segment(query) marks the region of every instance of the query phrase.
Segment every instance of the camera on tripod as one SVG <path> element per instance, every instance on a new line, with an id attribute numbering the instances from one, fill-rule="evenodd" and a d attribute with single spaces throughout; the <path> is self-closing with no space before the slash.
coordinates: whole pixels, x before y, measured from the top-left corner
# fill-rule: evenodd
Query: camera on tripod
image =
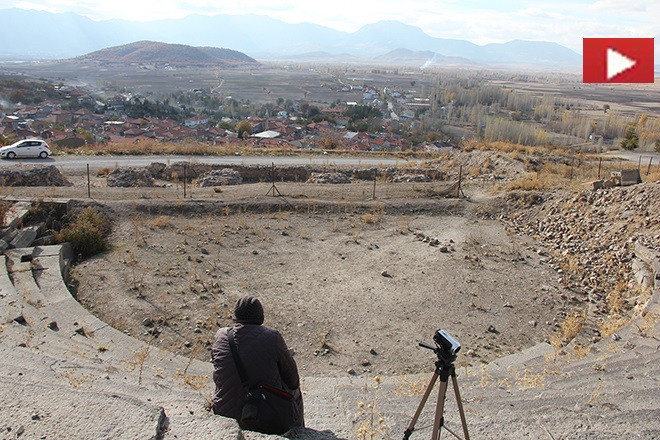
<path id="1" fill-rule="evenodd" d="M 433 339 L 435 343 L 435 347 L 432 345 L 423 341 L 418 342 L 420 346 L 433 350 L 439 357 L 450 360 L 455 359 L 456 355 L 460 351 L 461 345 L 457 340 L 446 331 L 439 328 L 434 334 Z"/>
<path id="2" fill-rule="evenodd" d="M 469 433 L 458 386 L 454 364 L 458 353 L 461 348 L 461 344 L 445 330 L 439 329 L 434 333 L 433 339 L 436 346 L 421 340 L 418 345 L 430 349 L 438 356 L 435 362 L 435 370 L 418 407 L 408 427 L 404 433 L 403 440 L 409 440 L 415 428 L 417 422 L 438 378 L 440 379 L 440 386 L 438 389 L 438 395 L 431 439 L 434 440 L 439 440 L 441 432 L 443 427 L 456 438 L 461 439 L 454 431 L 445 426 L 443 412 L 448 382 L 451 377 L 463 430 L 464 440 L 469 440 Z"/>

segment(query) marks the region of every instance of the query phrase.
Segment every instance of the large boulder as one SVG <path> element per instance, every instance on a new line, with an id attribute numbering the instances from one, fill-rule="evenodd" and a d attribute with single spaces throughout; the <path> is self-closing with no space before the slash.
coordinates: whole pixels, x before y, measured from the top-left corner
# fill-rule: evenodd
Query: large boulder
<path id="1" fill-rule="evenodd" d="M 107 176 L 107 185 L 110 187 L 154 187 L 154 180 L 149 170 L 145 169 L 139 169 L 127 167 L 122 167 L 114 170 Z"/>
<path id="2" fill-rule="evenodd" d="M 239 172 L 229 168 L 212 170 L 202 175 L 198 178 L 198 185 L 202 187 L 210 187 L 228 185 L 237 185 L 242 183 L 242 178 Z"/>
<path id="3" fill-rule="evenodd" d="M 202 163 L 177 162 L 165 167 L 162 171 L 160 179 L 169 180 L 181 181 L 185 178 L 187 181 L 191 181 L 195 179 L 199 179 L 202 175 L 220 166 L 210 164 Z"/>
<path id="4" fill-rule="evenodd" d="M 312 173 L 310 177 L 307 181 L 307 183 L 333 184 L 345 184 L 351 182 L 350 177 L 343 173 Z"/>
<path id="5" fill-rule="evenodd" d="M 32 168 L 19 170 L 11 169 L 0 169 L 0 186 L 70 186 L 72 185 L 53 164 L 49 166 Z"/>

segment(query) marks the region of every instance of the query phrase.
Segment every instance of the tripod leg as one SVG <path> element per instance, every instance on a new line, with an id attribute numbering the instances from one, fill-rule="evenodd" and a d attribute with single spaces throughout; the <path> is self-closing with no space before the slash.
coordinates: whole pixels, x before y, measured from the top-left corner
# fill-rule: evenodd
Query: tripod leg
<path id="1" fill-rule="evenodd" d="M 437 371 L 433 375 L 421 400 L 415 413 L 408 427 L 404 433 L 404 440 L 408 440 L 414 429 L 415 425 L 425 405 L 438 377 Z"/>
<path id="2" fill-rule="evenodd" d="M 442 381 L 441 379 L 437 400 L 433 431 L 431 439 L 436 440 L 440 438 L 441 428 L 443 421 L 443 413 L 446 393 L 447 387 L 447 381 Z"/>
<path id="3" fill-rule="evenodd" d="M 458 407 L 463 429 L 465 440 L 469 440 L 469 436 L 467 424 L 462 402 L 459 390 L 456 376 L 455 371 L 452 370 L 452 374 L 451 374 L 453 386 Z"/>

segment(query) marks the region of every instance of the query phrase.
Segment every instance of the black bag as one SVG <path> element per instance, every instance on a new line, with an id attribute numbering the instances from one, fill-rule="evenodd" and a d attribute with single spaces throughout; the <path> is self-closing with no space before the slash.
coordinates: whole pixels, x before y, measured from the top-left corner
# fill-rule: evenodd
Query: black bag
<path id="1" fill-rule="evenodd" d="M 283 434 L 291 428 L 293 421 L 293 406 L 292 397 L 290 394 L 278 389 L 273 390 L 268 386 L 263 384 L 256 388 L 252 389 L 248 392 L 248 396 L 242 410 L 241 420 L 239 422 L 241 428 L 268 434 Z"/>
<path id="2" fill-rule="evenodd" d="M 282 434 L 289 430 L 293 423 L 293 396 L 284 390 L 265 384 L 260 384 L 259 386 L 248 390 L 246 400 L 243 406 L 239 426 L 243 429 L 269 434 Z M 233 329 L 229 329 L 228 338 L 233 357 L 244 388 L 248 389 L 248 383 L 242 363 L 238 354 L 233 335 Z"/>

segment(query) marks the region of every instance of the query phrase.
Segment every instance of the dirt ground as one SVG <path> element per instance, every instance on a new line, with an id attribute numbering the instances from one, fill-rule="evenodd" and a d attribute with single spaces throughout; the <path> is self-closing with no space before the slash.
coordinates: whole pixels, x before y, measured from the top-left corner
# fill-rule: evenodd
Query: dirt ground
<path id="1" fill-rule="evenodd" d="M 434 355 L 416 344 L 421 340 L 431 341 L 435 329 L 444 328 L 464 344 L 458 363 L 477 365 L 542 341 L 555 331 L 567 311 L 582 301 L 562 288 L 555 271 L 542 262 L 537 247 L 530 239 L 513 234 L 498 220 L 485 220 L 475 214 L 489 194 L 481 188 L 466 188 L 467 199 L 441 199 L 432 196 L 439 184 L 378 184 L 376 200 L 371 200 L 371 182 L 343 185 L 277 184 L 285 198 L 265 197 L 270 185 L 264 183 L 225 187 L 218 194 L 208 188 L 193 188 L 193 199 L 182 199 L 181 188 L 129 189 L 103 188 L 101 180 L 94 180 L 93 196 L 112 210 L 111 250 L 79 264 L 72 272 L 77 298 L 97 316 L 120 330 L 174 352 L 205 359 L 216 329 L 229 324 L 235 299 L 248 294 L 259 296 L 265 306 L 267 325 L 280 330 L 295 354 L 302 376 L 333 376 L 364 373 L 397 374 L 432 370 Z M 74 188 L 52 190 L 53 197 L 87 190 L 76 180 Z M 13 195 L 26 195 L 36 189 L 12 188 Z"/>

